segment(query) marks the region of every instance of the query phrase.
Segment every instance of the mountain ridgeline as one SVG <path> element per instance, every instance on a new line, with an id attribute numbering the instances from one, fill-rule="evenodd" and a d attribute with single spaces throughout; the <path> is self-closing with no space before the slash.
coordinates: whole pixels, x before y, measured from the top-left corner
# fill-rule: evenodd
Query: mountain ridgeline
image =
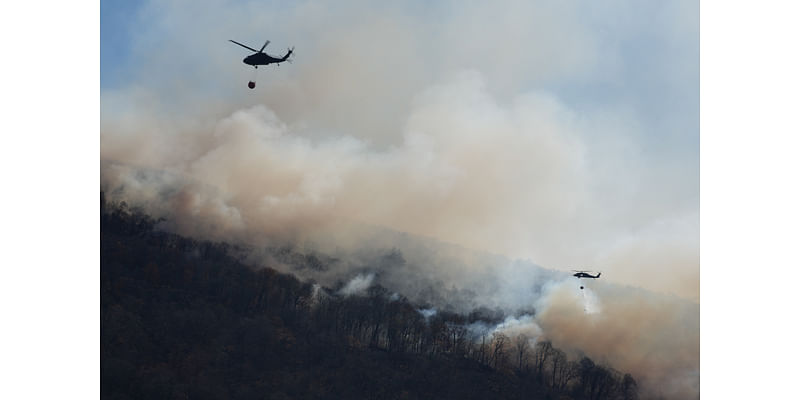
<path id="1" fill-rule="evenodd" d="M 201 241 L 154 229 L 159 221 L 124 203 L 108 203 L 101 191 L 101 397 L 107 399 L 541 399 L 638 399 L 638 388 L 635 378 L 586 357 L 571 357 L 548 342 L 521 335 L 511 337 L 499 331 L 475 330 L 475 326 L 495 326 L 506 317 L 501 311 L 482 308 L 467 312 L 433 311 L 370 281 L 366 290 L 350 293 L 343 286 L 335 290 L 272 269 L 247 265 L 235 244 Z M 290 247 L 275 250 L 275 259 L 290 260 L 311 269 L 324 269 L 325 256 L 295 254 Z M 403 254 L 387 253 L 384 262 L 401 263 Z"/>

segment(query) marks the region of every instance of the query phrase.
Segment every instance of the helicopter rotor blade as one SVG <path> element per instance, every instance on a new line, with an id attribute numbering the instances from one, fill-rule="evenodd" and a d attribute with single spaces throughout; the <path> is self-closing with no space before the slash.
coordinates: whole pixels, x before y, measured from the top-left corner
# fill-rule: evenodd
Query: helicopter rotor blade
<path id="1" fill-rule="evenodd" d="M 254 52 L 260 52 L 256 50 L 240 43 L 233 40 L 229 40 L 229 41 L 234 43 L 240 46 L 250 50 Z"/>
<path id="2" fill-rule="evenodd" d="M 260 53 L 263 52 L 264 48 L 270 43 L 270 40 L 267 40 L 262 47 L 258 52 Z"/>

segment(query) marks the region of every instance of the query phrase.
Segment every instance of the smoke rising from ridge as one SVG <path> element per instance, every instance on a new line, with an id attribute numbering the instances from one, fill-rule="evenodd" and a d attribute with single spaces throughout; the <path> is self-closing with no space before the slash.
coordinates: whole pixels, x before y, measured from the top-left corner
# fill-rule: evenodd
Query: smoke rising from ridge
<path id="1" fill-rule="evenodd" d="M 128 82 L 101 92 L 101 185 L 110 199 L 123 200 L 167 219 L 163 228 L 197 237 L 247 243 L 259 248 L 292 244 L 336 258 L 325 271 L 295 271 L 298 275 L 328 283 L 357 281 L 353 294 L 376 282 L 411 298 L 470 309 L 477 307 L 500 308 L 512 314 L 507 326 L 527 326 L 531 336 L 544 336 L 565 349 L 581 350 L 620 369 L 646 371 L 648 380 L 669 396 L 671 385 L 691 394 L 699 378 L 691 375 L 699 363 L 699 318 L 692 302 L 598 282 L 591 287 L 599 312 L 588 313 L 573 280 L 534 268 L 531 263 L 477 253 L 486 251 L 562 270 L 586 266 L 603 271 L 603 279 L 699 301 L 699 215 L 694 116 L 695 33 L 693 2 L 676 2 L 653 9 L 620 1 L 600 11 L 571 2 L 511 2 L 500 8 L 478 3 L 380 6 L 367 2 L 304 2 L 279 8 L 255 2 L 201 2 L 163 1 L 146 3 L 136 18 L 142 29 L 135 34 Z M 239 61 L 246 55 L 227 38 L 253 45 L 269 38 L 271 55 L 296 45 L 295 64 L 259 69 L 257 90 L 249 91 L 244 85 L 253 72 Z M 456 245 L 419 245 L 419 236 Z M 645 46 L 628 38 L 650 38 Z M 645 25 L 636 15 L 651 18 Z"/>
<path id="2" fill-rule="evenodd" d="M 696 3 L 688 1 L 653 7 L 623 1 L 598 9 L 571 2 L 510 2 L 499 8 L 479 3 L 376 5 L 359 1 L 329 3 L 307 2 L 281 8 L 248 1 L 193 2 L 191 15 L 185 13 L 187 1 L 146 2 L 136 16 L 130 64 L 125 71 L 130 83 L 105 89 L 102 94 L 101 159 L 174 172 L 224 194 L 215 201 L 186 190 L 192 216 L 204 215 L 198 209 L 229 214 L 234 219 L 221 225 L 241 226 L 236 215 L 279 212 L 250 225 L 269 225 L 268 230 L 285 229 L 287 221 L 314 226 L 332 215 L 424 235 L 470 247 L 533 260 L 557 268 L 586 265 L 612 273 L 621 282 L 699 299 L 699 236 L 696 108 L 690 107 L 697 96 Z M 253 70 L 240 63 L 242 49 L 225 41 L 230 38 L 261 43 L 266 34 L 272 42 L 266 51 L 276 53 L 284 46 L 297 45 L 299 61 L 287 67 L 261 68 L 258 91 L 241 90 Z M 624 45 L 639 49 L 642 36 L 651 52 L 629 53 Z M 597 84 L 608 97 L 595 100 Z M 684 143 L 688 151 L 678 151 L 674 143 Z"/>
<path id="3" fill-rule="evenodd" d="M 339 293 L 348 296 L 362 294 L 370 287 L 374 278 L 374 274 L 363 275 L 359 274 L 346 284 L 343 288 L 339 290 Z"/>
<path id="4" fill-rule="evenodd" d="M 103 171 L 103 182 L 108 188 L 134 187 L 144 195 L 176 193 L 170 200 L 174 212 L 213 227 L 207 235 L 265 233 L 297 236 L 339 220 L 371 224 L 457 243 L 471 248 L 536 259 L 563 265 L 585 253 L 587 259 L 615 261 L 611 268 L 625 266 L 625 256 L 607 250 L 618 248 L 630 254 L 677 241 L 677 251 L 659 256 L 676 259 L 681 265 L 671 265 L 670 273 L 678 276 L 672 283 L 689 281 L 693 244 L 681 239 L 694 230 L 695 213 L 676 216 L 667 221 L 630 221 L 645 226 L 636 237 L 613 232 L 631 223 L 615 218 L 612 204 L 603 204 L 605 194 L 591 190 L 598 180 L 594 178 L 583 127 L 576 116 L 549 94 L 526 93 L 504 107 L 486 92 L 484 79 L 476 72 L 464 72 L 417 95 L 403 134 L 403 143 L 380 150 L 352 136 L 335 136 L 315 141 L 299 135 L 262 104 L 236 111 L 211 126 L 165 129 L 145 125 L 141 134 L 126 131 L 137 125 L 114 126 L 116 121 L 104 124 L 101 156 L 118 164 Z M 140 166 L 168 172 L 184 182 L 159 182 L 138 172 L 124 172 L 119 164 Z M 697 288 L 676 286 L 668 288 L 684 295 Z M 649 280 L 648 271 L 627 270 Z M 186 220 L 174 218 L 179 225 Z"/>

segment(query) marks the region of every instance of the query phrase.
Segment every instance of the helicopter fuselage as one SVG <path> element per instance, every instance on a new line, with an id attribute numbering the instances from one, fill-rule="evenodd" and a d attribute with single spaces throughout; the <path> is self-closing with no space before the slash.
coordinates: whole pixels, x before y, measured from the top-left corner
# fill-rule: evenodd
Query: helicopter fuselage
<path id="1" fill-rule="evenodd" d="M 244 63 L 253 66 L 263 65 L 267 65 L 273 63 L 280 63 L 287 60 L 281 58 L 277 58 L 270 56 L 265 53 L 257 53 L 246 57 L 243 60 Z"/>

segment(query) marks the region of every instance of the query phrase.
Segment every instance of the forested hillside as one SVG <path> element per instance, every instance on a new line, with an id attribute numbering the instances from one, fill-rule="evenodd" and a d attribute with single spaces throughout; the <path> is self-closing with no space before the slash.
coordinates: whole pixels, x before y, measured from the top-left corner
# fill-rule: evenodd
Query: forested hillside
<path id="1" fill-rule="evenodd" d="M 123 204 L 107 204 L 101 192 L 101 397 L 108 399 L 358 399 L 636 399 L 638 386 L 632 377 L 584 357 L 572 359 L 546 341 L 533 342 L 526 336 L 509 337 L 499 332 L 475 337 L 469 329 L 475 324 L 495 322 L 500 317 L 484 310 L 465 314 L 440 312 L 430 315 L 403 297 L 374 284 L 364 295 L 346 295 L 268 268 L 252 268 L 233 256 L 234 245 L 201 241 L 155 230 L 156 220 Z"/>

